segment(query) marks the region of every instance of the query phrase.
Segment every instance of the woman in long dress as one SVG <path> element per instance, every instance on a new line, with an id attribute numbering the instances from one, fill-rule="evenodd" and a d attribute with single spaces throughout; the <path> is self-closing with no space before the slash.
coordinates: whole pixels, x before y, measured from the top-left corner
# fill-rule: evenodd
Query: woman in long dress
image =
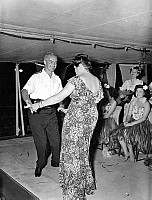
<path id="1" fill-rule="evenodd" d="M 92 174 L 91 168 L 89 162 L 89 150 L 90 142 L 98 117 L 97 104 L 103 97 L 103 92 L 102 88 L 101 83 L 97 77 L 90 73 L 91 63 L 86 55 L 79 55 L 75 57 L 73 62 L 76 74 L 76 76 L 70 79 L 67 84 L 61 92 L 54 96 L 48 99 L 37 104 L 33 104 L 32 108 L 34 112 L 39 108 L 49 105 L 55 104 L 61 101 L 70 95 L 71 100 L 64 118 L 64 121 L 62 131 L 62 136 L 61 149 L 59 171 L 59 176 L 60 184 L 62 188 L 63 192 L 63 200 L 81 200 L 85 199 L 86 195 L 94 194 L 92 193 L 96 188 L 95 181 Z"/>
<path id="2" fill-rule="evenodd" d="M 118 139 L 124 152 L 125 156 L 125 161 L 129 159 L 129 157 L 131 161 L 135 161 L 138 157 L 139 150 L 145 154 L 149 154 L 150 153 L 151 143 L 151 124 L 148 118 L 148 117 L 150 110 L 150 105 L 146 97 L 148 96 L 148 87 L 145 85 L 136 85 L 135 90 L 135 96 L 132 100 L 130 104 L 127 116 L 126 121 L 117 128 L 112 131 L 110 137 L 110 142 L 112 147 L 114 148 L 114 142 Z"/>

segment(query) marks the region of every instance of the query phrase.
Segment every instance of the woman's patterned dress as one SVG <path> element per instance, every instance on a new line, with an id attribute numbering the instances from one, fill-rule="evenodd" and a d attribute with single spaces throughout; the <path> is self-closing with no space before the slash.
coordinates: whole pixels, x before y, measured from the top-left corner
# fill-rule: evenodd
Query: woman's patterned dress
<path id="1" fill-rule="evenodd" d="M 90 194 L 96 189 L 95 182 L 93 178 L 91 169 L 89 163 L 89 148 L 90 142 L 98 117 L 98 113 L 96 104 L 103 98 L 103 93 L 101 84 L 100 82 L 100 87 L 98 92 L 92 93 L 86 86 L 82 79 L 77 76 L 70 79 L 68 81 L 76 87 L 70 96 L 71 100 L 68 110 L 65 116 L 62 131 L 62 138 L 60 159 L 59 178 L 60 184 L 63 190 L 63 200 L 72 200 L 85 199 L 85 194 Z"/>
<path id="2" fill-rule="evenodd" d="M 117 128 L 111 132 L 110 137 L 110 142 L 111 148 L 116 148 L 117 143 L 117 139 L 121 140 L 124 139 L 127 145 L 132 144 L 134 148 L 135 147 L 136 147 L 138 152 L 140 151 L 146 154 L 150 152 L 151 144 L 151 129 L 152 125 L 148 119 L 148 116 L 147 119 L 140 123 L 136 124 L 132 126 L 126 127 L 122 124 Z M 137 107 L 137 103 L 136 105 L 137 98 L 134 97 L 133 102 L 132 114 L 130 122 L 131 121 L 137 120 L 141 118 L 142 118 L 144 111 L 144 104 L 146 100 L 146 98 L 143 98 L 143 99 Z"/>

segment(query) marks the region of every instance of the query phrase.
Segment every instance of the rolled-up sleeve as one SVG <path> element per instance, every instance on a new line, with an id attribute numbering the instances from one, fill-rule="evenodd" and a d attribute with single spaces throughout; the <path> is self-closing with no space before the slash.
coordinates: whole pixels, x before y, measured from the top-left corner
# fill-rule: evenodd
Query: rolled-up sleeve
<path id="1" fill-rule="evenodd" d="M 23 88 L 24 90 L 25 88 L 28 92 L 28 95 L 34 92 L 35 88 L 35 80 L 36 82 L 35 77 L 34 75 L 32 76 L 31 76 Z"/>

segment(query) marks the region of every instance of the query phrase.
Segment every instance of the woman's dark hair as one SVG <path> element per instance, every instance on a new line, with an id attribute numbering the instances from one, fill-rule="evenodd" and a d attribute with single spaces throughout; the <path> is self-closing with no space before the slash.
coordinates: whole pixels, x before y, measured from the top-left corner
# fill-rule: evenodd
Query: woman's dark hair
<path id="1" fill-rule="evenodd" d="M 138 88 L 142 88 L 144 92 L 144 98 L 145 96 L 148 100 L 150 97 L 150 92 L 148 86 L 145 84 L 141 85 L 136 85 L 134 91 L 134 95 L 136 98 L 136 92 Z"/>
<path id="2" fill-rule="evenodd" d="M 135 69 L 136 69 L 139 75 L 141 72 L 141 71 L 139 67 L 138 66 L 134 66 L 130 68 L 130 74 L 134 68 Z"/>
<path id="3" fill-rule="evenodd" d="M 116 100 L 119 94 L 117 90 L 111 86 L 109 87 L 111 88 L 104 88 L 103 86 L 104 98 L 102 100 L 102 106 L 105 107 L 110 101 L 110 97 L 111 97 L 115 98 L 113 99 Z"/>
<path id="4" fill-rule="evenodd" d="M 119 94 L 118 90 L 111 86 L 110 85 L 109 92 L 111 97 L 112 97 L 116 100 L 118 98 Z"/>
<path id="5" fill-rule="evenodd" d="M 85 64 L 86 65 L 88 69 L 92 69 L 92 66 L 90 61 L 88 57 L 88 55 L 84 54 L 77 54 L 73 60 L 72 59 L 73 66 L 74 64 L 77 68 L 78 66 L 81 62 Z"/>

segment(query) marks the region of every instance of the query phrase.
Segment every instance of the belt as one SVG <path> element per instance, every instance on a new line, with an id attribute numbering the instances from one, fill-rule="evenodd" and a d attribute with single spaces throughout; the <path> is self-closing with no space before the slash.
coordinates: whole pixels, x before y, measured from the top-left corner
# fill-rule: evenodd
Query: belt
<path id="1" fill-rule="evenodd" d="M 32 103 L 32 104 L 37 103 L 43 100 L 41 99 L 30 99 Z"/>
<path id="2" fill-rule="evenodd" d="M 44 100 L 40 99 L 30 99 L 32 103 L 32 104 L 37 103 Z M 41 108 L 42 109 L 55 108 L 55 106 L 51 105 L 50 106 L 46 106 Z"/>

